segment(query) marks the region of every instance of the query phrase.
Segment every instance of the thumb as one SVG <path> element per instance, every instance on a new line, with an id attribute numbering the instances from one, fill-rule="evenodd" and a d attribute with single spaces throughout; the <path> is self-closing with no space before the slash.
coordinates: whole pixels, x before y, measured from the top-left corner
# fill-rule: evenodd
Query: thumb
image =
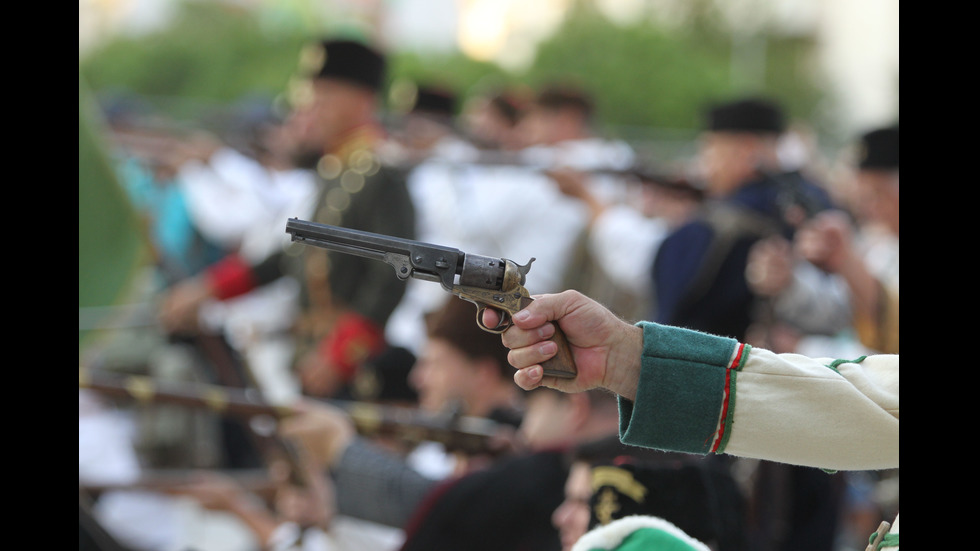
<path id="1" fill-rule="evenodd" d="M 541 326 L 547 322 L 559 319 L 568 311 L 569 304 L 574 300 L 574 291 L 567 291 L 557 294 L 546 294 L 533 296 L 532 301 L 528 306 L 513 316 L 514 324 L 523 329 L 531 329 Z"/>

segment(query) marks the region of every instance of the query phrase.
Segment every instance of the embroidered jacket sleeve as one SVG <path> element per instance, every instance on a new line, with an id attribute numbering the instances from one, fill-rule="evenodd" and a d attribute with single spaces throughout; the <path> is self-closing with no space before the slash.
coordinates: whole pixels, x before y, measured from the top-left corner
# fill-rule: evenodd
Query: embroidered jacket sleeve
<path id="1" fill-rule="evenodd" d="M 772 352 L 751 347 L 728 338 L 643 321 L 644 347 L 636 401 L 620 399 L 620 436 L 624 443 L 653 448 L 699 454 L 720 453 L 837 470 L 873 470 L 899 467 L 899 357 L 895 355 L 875 355 L 852 360 L 838 360 Z"/>

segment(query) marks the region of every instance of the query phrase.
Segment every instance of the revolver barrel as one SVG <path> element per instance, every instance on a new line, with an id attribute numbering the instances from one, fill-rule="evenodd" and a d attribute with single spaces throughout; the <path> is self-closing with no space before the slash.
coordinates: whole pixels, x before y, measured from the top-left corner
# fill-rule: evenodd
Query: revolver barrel
<path id="1" fill-rule="evenodd" d="M 458 249 L 423 243 L 417 241 L 290 218 L 287 222 L 286 231 L 290 233 L 294 242 L 302 242 L 326 249 L 382 261 L 392 266 L 397 277 L 404 280 L 410 277 L 439 282 L 446 290 L 451 290 L 455 281 L 455 276 L 463 271 L 464 254 Z"/>
<path id="2" fill-rule="evenodd" d="M 447 291 L 454 292 L 458 277 L 458 285 L 490 290 L 508 290 L 513 286 L 523 284 L 527 270 L 515 265 L 517 272 L 512 275 L 506 259 L 464 253 L 458 249 L 394 237 L 291 218 L 287 221 L 286 232 L 290 233 L 294 242 L 302 242 L 326 249 L 386 262 L 394 268 L 396 276 L 401 279 L 414 278 L 439 282 Z"/>

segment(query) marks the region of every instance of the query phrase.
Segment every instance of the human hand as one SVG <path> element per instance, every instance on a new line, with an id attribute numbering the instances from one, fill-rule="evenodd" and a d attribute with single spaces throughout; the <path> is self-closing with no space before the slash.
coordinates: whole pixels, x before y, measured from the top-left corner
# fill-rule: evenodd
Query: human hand
<path id="1" fill-rule="evenodd" d="M 327 355 L 322 353 L 317 347 L 308 351 L 300 357 L 297 363 L 297 371 L 303 393 L 310 396 L 322 397 L 334 395 L 344 385 L 339 368 L 332 364 Z"/>
<path id="2" fill-rule="evenodd" d="M 244 503 L 251 501 L 252 495 L 237 481 L 228 475 L 214 471 L 202 471 L 195 474 L 192 480 L 172 487 L 167 491 L 171 494 L 189 497 L 193 499 L 204 508 L 217 511 L 233 512 Z"/>
<path id="3" fill-rule="evenodd" d="M 795 241 L 795 248 L 799 255 L 821 269 L 831 273 L 839 273 L 853 257 L 851 246 L 853 238 L 853 230 L 851 220 L 842 211 L 826 211 L 818 214 L 812 220 L 805 224 L 797 231 Z"/>
<path id="4" fill-rule="evenodd" d="M 276 493 L 275 502 L 275 509 L 283 520 L 295 523 L 303 527 L 310 527 L 315 526 L 323 530 L 328 530 L 336 512 L 332 488 L 324 475 L 317 475 L 318 482 L 311 487 L 303 487 L 291 485 L 282 486 Z"/>
<path id="5" fill-rule="evenodd" d="M 746 268 L 746 280 L 751 290 L 757 295 L 772 297 L 778 295 L 788 288 L 792 281 L 793 275 L 794 258 L 791 243 L 780 236 L 775 236 L 758 241 L 750 250 Z"/>
<path id="6" fill-rule="evenodd" d="M 579 171 L 568 169 L 552 169 L 545 172 L 556 184 L 559 190 L 564 194 L 568 196 L 583 199 L 590 197 L 586 182 L 585 174 Z"/>
<path id="7" fill-rule="evenodd" d="M 274 501 L 276 510 L 284 520 L 294 522 L 301 526 L 316 526 L 326 531 L 336 513 L 334 486 L 322 467 L 314 462 L 307 450 L 296 450 L 295 459 L 286 469 L 297 469 L 301 471 L 298 479 L 291 477 L 279 478 Z"/>
<path id="8" fill-rule="evenodd" d="M 356 429 L 348 414 L 341 409 L 321 401 L 307 398 L 301 400 L 293 406 L 294 414 L 287 416 L 279 421 L 279 435 L 296 444 L 304 458 L 304 463 L 314 470 L 328 468 L 337 462 L 344 451 L 356 435 Z"/>
<path id="9" fill-rule="evenodd" d="M 582 172 L 570 169 L 553 169 L 545 172 L 556 184 L 559 191 L 564 195 L 582 201 L 589 210 L 593 220 L 601 214 L 605 207 L 602 203 L 589 189 L 586 174 Z"/>
<path id="10" fill-rule="evenodd" d="M 199 328 L 199 312 L 202 305 L 213 296 L 211 288 L 202 278 L 192 278 L 177 283 L 164 294 L 159 304 L 158 311 L 158 321 L 167 332 L 174 333 L 195 333 Z"/>
<path id="11" fill-rule="evenodd" d="M 516 383 L 526 391 L 542 385 L 566 392 L 579 392 L 598 387 L 603 387 L 630 399 L 634 398 L 642 348 L 642 329 L 622 320 L 602 305 L 576 291 L 566 291 L 556 294 L 535 296 L 532 303 L 512 317 L 513 324 L 502 334 L 502 342 L 509 350 L 508 361 L 518 369 L 514 377 Z M 541 363 L 555 356 L 558 352 L 557 345 L 549 339 L 555 334 L 555 321 L 559 325 L 568 341 L 577 371 L 575 379 L 561 379 L 544 375 Z M 488 308 L 484 313 L 483 322 L 489 327 L 494 327 L 499 320 L 499 313 Z"/>

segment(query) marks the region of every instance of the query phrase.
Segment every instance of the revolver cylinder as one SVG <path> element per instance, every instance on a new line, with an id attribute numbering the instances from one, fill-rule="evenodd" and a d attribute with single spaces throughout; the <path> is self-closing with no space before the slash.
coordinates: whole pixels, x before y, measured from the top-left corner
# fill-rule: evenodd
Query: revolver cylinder
<path id="1" fill-rule="evenodd" d="M 466 254 L 463 260 L 463 264 L 459 279 L 459 285 L 465 286 L 497 290 L 503 289 L 506 269 L 506 265 L 503 259 L 471 254 Z"/>

